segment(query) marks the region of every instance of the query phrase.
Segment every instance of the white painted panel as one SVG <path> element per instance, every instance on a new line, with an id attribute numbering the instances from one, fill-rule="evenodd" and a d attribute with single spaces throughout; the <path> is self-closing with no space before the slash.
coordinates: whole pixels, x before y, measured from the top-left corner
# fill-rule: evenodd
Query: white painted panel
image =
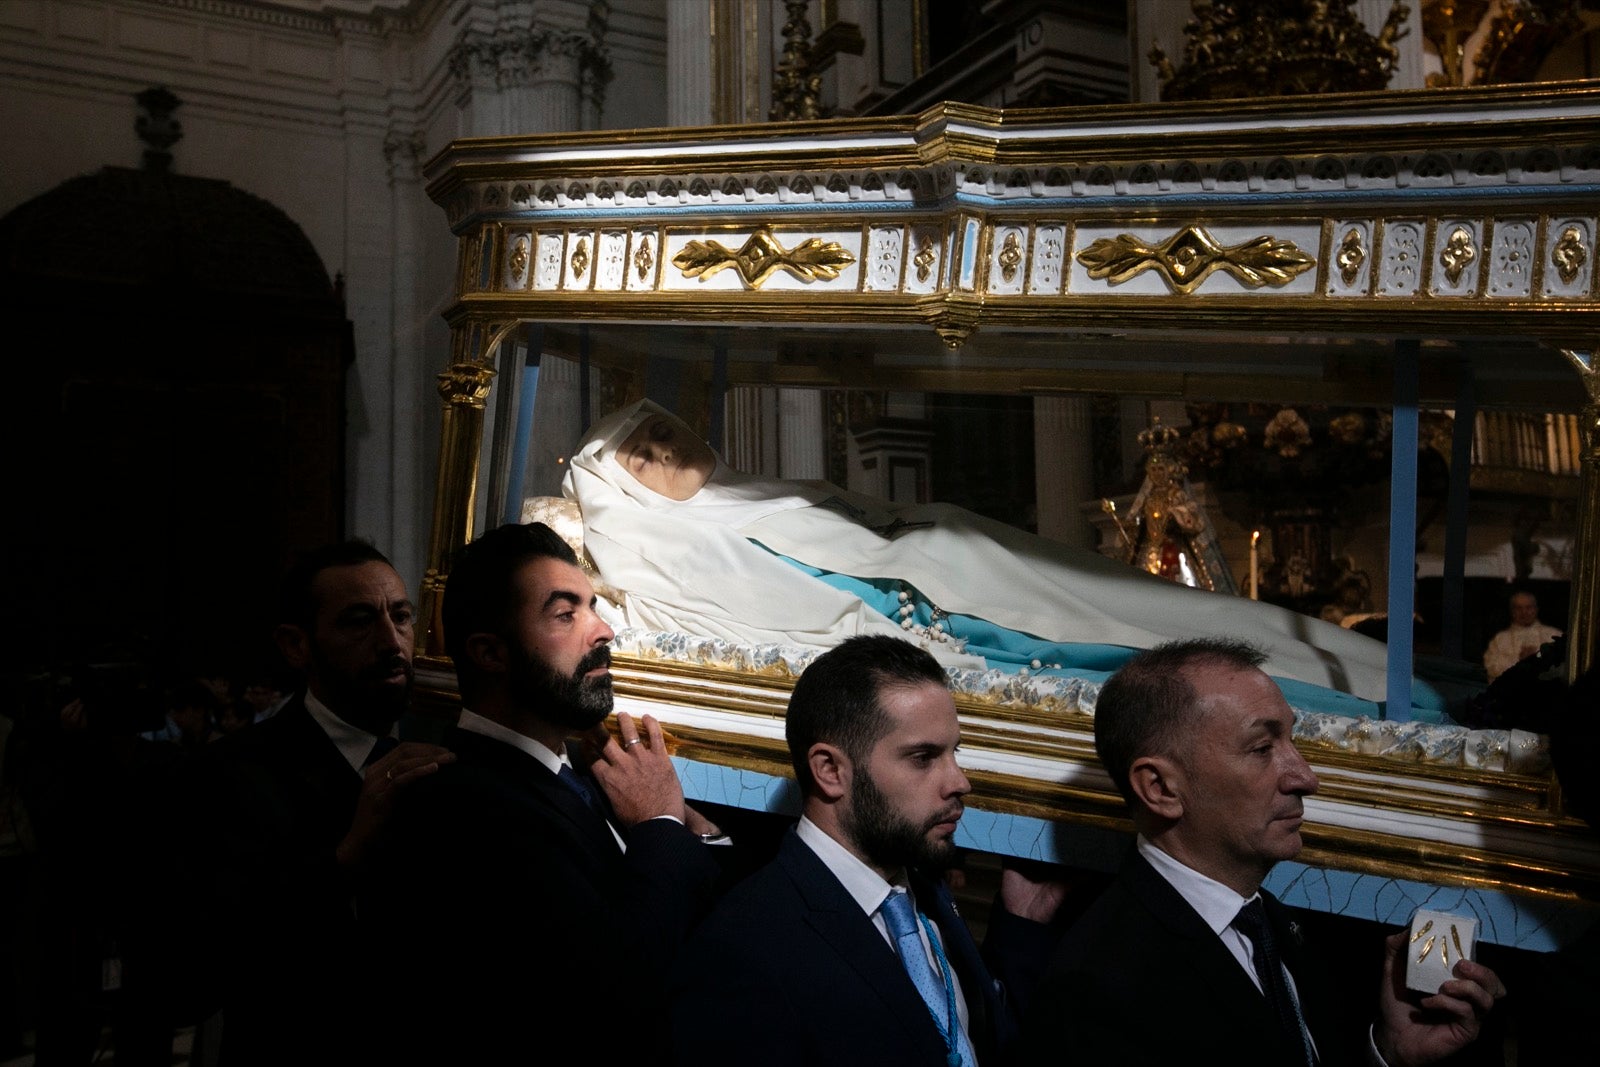
<path id="1" fill-rule="evenodd" d="M 1531 295 L 1533 270 L 1536 259 L 1536 245 L 1537 225 L 1534 219 L 1501 219 L 1495 221 L 1486 295 L 1493 297 L 1527 297 Z"/>

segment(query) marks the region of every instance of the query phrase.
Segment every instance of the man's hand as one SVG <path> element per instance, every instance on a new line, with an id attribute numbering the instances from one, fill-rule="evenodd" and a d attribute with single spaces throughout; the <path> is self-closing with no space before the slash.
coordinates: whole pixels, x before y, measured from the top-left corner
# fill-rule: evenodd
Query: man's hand
<path id="1" fill-rule="evenodd" d="M 1455 1053 L 1478 1038 L 1485 1017 L 1507 990 L 1492 969 L 1464 959 L 1453 968 L 1454 978 L 1443 985 L 1438 994 L 1419 998 L 1405 989 L 1402 954 L 1406 945 L 1405 931 L 1388 937 L 1380 996 L 1380 1017 L 1373 1036 L 1378 1050 L 1390 1067 L 1419 1067 Z"/>
<path id="2" fill-rule="evenodd" d="M 366 768 L 356 810 L 349 830 L 336 849 L 336 856 L 341 866 L 349 870 L 358 865 L 389 816 L 395 791 L 436 772 L 442 764 L 454 761 L 455 754 L 440 746 L 417 742 L 404 742 Z"/>
<path id="3" fill-rule="evenodd" d="M 619 820 L 626 828 L 657 817 L 670 816 L 688 825 L 687 811 L 682 789 L 668 755 L 659 723 L 649 714 L 642 716 L 643 736 L 629 714 L 624 712 L 617 715 L 621 743 L 611 737 L 602 724 L 590 735 L 589 744 L 595 755 L 590 770 L 605 791 Z"/>
<path id="4" fill-rule="evenodd" d="M 1044 865 L 1012 860 L 1008 858 L 1003 862 L 1000 886 L 1000 901 L 1005 910 L 1015 916 L 1043 924 L 1051 923 L 1068 893 L 1071 884 Z"/>

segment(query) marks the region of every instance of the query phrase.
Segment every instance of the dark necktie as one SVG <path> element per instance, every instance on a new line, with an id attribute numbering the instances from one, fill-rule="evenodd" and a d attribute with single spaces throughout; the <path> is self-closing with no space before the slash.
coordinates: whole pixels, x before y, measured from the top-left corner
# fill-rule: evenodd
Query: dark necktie
<path id="1" fill-rule="evenodd" d="M 1303 1063 L 1312 1067 L 1316 1061 L 1299 1007 L 1289 988 L 1283 965 L 1267 921 L 1263 904 L 1259 896 L 1244 905 L 1231 924 L 1251 942 L 1252 960 L 1266 1000 L 1275 1013 L 1285 1033 L 1296 1037 L 1302 1049 Z"/>
<path id="2" fill-rule="evenodd" d="M 587 806 L 604 820 L 609 821 L 603 806 L 596 795 L 595 790 L 585 777 L 577 772 L 570 765 L 562 763 L 558 773 L 558 779 L 581 798 Z"/>

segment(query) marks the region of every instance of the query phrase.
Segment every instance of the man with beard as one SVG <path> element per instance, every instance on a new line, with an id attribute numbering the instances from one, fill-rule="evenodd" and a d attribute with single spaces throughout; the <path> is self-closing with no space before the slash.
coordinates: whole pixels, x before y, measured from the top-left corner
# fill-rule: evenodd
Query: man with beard
<path id="1" fill-rule="evenodd" d="M 411 695 L 414 610 L 403 581 L 385 557 L 368 542 L 348 541 L 308 551 L 292 565 L 282 582 L 276 640 L 289 665 L 304 673 L 306 686 L 271 719 L 208 747 L 197 761 L 200 876 L 220 914 L 192 933 L 213 966 L 195 972 L 217 978 L 193 995 L 201 1005 L 221 1005 L 222 1064 L 278 1064 L 323 1058 L 359 1060 L 367 1039 L 356 1029 L 368 1011 L 371 983 L 353 912 L 353 878 L 383 832 L 396 795 L 454 759 L 446 749 L 393 737 Z"/>
<path id="2" fill-rule="evenodd" d="M 457 670 L 464 710 L 444 741 L 459 759 L 404 796 L 360 892 L 361 918 L 382 928 L 419 927 L 384 958 L 396 992 L 421 1008 L 396 1058 L 410 1062 L 513 1063 L 556 1051 L 555 1026 L 583 1026 L 609 1063 L 647 1057 L 662 1032 L 663 975 L 672 955 L 710 903 L 720 868 L 701 838 L 716 831 L 687 806 L 657 722 L 619 714 L 620 744 L 601 725 L 612 708 L 609 645 L 613 633 L 596 611 L 596 597 L 571 548 L 548 527 L 537 523 L 496 528 L 459 552 L 448 577 L 442 615 L 445 643 Z M 575 734 L 587 734 L 586 752 L 573 752 Z"/>
<path id="3" fill-rule="evenodd" d="M 961 731 L 944 671 L 927 651 L 891 636 L 855 636 L 818 657 L 798 679 L 787 711 L 786 738 L 802 798 L 802 817 L 773 862 L 730 892 L 691 940 L 674 986 L 673 1037 L 675 1061 L 683 1065 L 734 1063 L 851 1065 L 996 1064 L 1015 1029 L 1005 989 L 991 976 L 940 875 L 957 859 L 953 839 L 971 786 L 955 759 Z M 990 959 L 1048 951 L 1042 927 L 1060 896 L 1037 913 L 1023 916 L 1007 880 L 990 924 Z"/>

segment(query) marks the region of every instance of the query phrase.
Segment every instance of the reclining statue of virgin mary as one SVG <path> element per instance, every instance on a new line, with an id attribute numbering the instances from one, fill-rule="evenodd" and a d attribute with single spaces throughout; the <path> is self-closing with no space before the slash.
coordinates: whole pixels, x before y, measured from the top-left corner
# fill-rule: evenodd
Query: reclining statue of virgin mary
<path id="1" fill-rule="evenodd" d="M 739 642 L 827 648 L 854 634 L 882 632 L 918 639 L 947 666 L 1059 672 L 1101 680 L 1135 652 L 1171 639 L 1224 635 L 1254 641 L 1268 652 L 1267 668 L 1297 708 L 1372 717 L 1385 694 L 1386 646 L 1372 638 L 1265 603 L 1178 585 L 1087 550 L 1065 546 L 948 504 L 896 505 L 818 482 L 803 483 L 745 474 L 731 469 L 679 419 L 651 401 L 639 401 L 598 423 L 572 457 L 562 491 L 581 509 L 585 548 L 604 582 L 616 592 L 627 625 Z M 1439 721 L 1442 702 L 1428 686 L 1415 683 L 1415 718 Z"/>

